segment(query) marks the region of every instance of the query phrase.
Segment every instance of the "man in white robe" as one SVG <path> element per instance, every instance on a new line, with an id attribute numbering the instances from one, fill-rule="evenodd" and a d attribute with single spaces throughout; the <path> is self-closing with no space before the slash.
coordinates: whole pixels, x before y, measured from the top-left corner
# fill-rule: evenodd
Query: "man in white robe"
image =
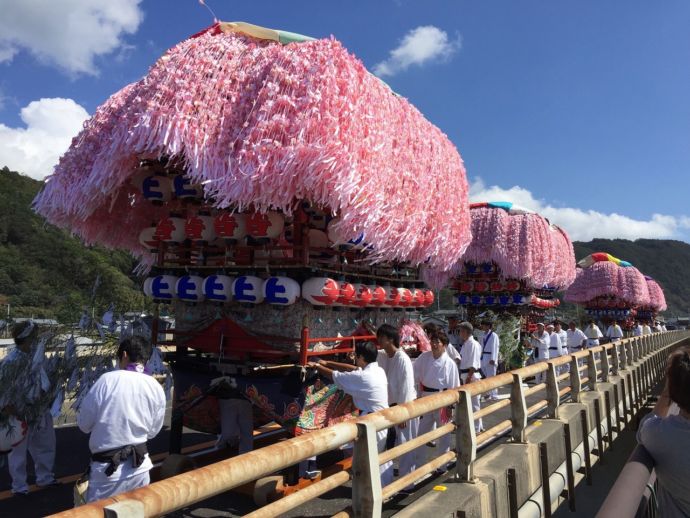
<path id="1" fill-rule="evenodd" d="M 376 346 L 371 342 L 357 342 L 355 346 L 355 361 L 356 369 L 346 372 L 330 369 L 326 365 L 330 363 L 320 359 L 318 363 L 309 363 L 310 367 L 316 368 L 320 374 L 333 380 L 336 386 L 351 396 L 355 405 L 363 415 L 379 411 L 388 408 L 388 383 L 385 371 L 377 363 L 378 352 Z M 380 466 L 381 482 L 383 487 L 391 483 L 393 479 L 393 467 L 391 461 Z M 379 453 L 384 452 L 388 433 L 385 429 L 377 432 L 377 444 Z"/>
<path id="2" fill-rule="evenodd" d="M 481 339 L 481 370 L 484 377 L 488 378 L 496 375 L 499 360 L 500 340 L 497 334 L 493 330 L 493 322 L 486 320 L 481 323 L 483 333 Z M 486 396 L 488 400 L 493 401 L 497 400 L 498 393 L 498 389 L 492 389 Z"/>
<path id="3" fill-rule="evenodd" d="M 381 348 L 378 353 L 377 363 L 385 371 L 388 384 L 388 405 L 393 406 L 410 402 L 415 400 L 417 396 L 415 385 L 413 368 L 411 359 L 400 347 L 400 337 L 397 329 L 390 325 L 384 324 L 377 331 L 377 341 Z M 414 418 L 395 427 L 395 446 L 401 445 L 413 439 L 417 436 L 419 424 L 419 418 Z M 410 451 L 399 458 L 399 467 L 398 471 L 400 476 L 407 475 L 416 469 L 416 451 Z"/>
<path id="4" fill-rule="evenodd" d="M 568 336 L 567 332 L 563 327 L 561 321 L 556 320 L 553 324 L 554 326 L 554 331 L 559 337 L 561 344 L 562 349 L 561 350 L 561 355 L 563 356 L 568 355 Z"/>
<path id="5" fill-rule="evenodd" d="M 147 374 L 145 365 L 151 355 L 151 344 L 142 338 L 136 336 L 125 339 L 119 346 L 117 354 L 120 370 L 104 373 L 88 392 L 81 405 L 76 422 L 82 431 L 90 434 L 89 445 L 92 455 L 87 496 L 88 503 L 149 485 L 150 480 L 149 472 L 153 465 L 146 449 L 146 442 L 156 436 L 163 426 L 166 408 L 166 398 L 162 387 L 153 377 Z"/>
<path id="6" fill-rule="evenodd" d="M 563 355 L 563 346 L 561 342 L 560 336 L 555 332 L 555 324 L 549 324 L 546 328 L 546 330 L 549 335 L 549 359 L 553 359 L 558 358 Z M 556 375 L 560 374 L 562 370 L 561 366 L 556 368 Z"/>
<path id="7" fill-rule="evenodd" d="M 637 337 L 638 336 L 642 336 L 643 332 L 643 327 L 640 321 L 635 321 L 635 325 L 633 329 L 633 336 Z"/>
<path id="8" fill-rule="evenodd" d="M 57 484 L 53 473 L 56 450 L 56 439 L 50 407 L 44 409 L 37 421 L 29 423 L 27 432 L 23 440 L 12 449 L 8 456 L 8 466 L 12 481 L 12 486 L 11 490 L 14 495 L 27 495 L 29 490 L 27 482 L 27 452 L 31 457 L 34 464 L 37 485 L 43 487 Z M 0 372 L 8 373 L 13 365 L 22 364 L 31 369 L 31 360 L 32 346 L 38 337 L 38 328 L 33 321 L 28 320 L 14 326 L 12 332 L 16 347 L 0 364 Z M 16 408 L 17 402 L 9 401 L 10 405 L 5 409 L 0 409 L 11 415 L 16 413 L 18 418 L 22 420 L 21 408 Z M 21 381 L 17 379 L 5 379 L 10 375 L 1 375 L 0 380 L 4 383 L 17 383 Z M 33 401 L 29 401 L 27 396 L 26 405 L 32 405 Z M 15 372 L 15 376 L 22 375 Z"/>
<path id="9" fill-rule="evenodd" d="M 589 348 L 594 347 L 599 345 L 599 339 L 604 336 L 594 320 L 591 320 L 589 324 L 585 330 L 585 334 L 587 338 L 587 347 Z"/>
<path id="10" fill-rule="evenodd" d="M 544 362 L 549 359 L 549 349 L 551 341 L 550 336 L 546 331 L 544 324 L 540 322 L 541 323 L 537 323 L 537 331 L 530 336 L 530 346 L 533 351 L 534 363 Z M 539 373 L 535 378 L 536 383 L 542 383 L 546 380 L 544 373 Z"/>
<path id="11" fill-rule="evenodd" d="M 620 341 L 624 336 L 622 328 L 616 321 L 613 321 L 608 327 L 606 331 L 606 336 L 612 343 Z"/>
<path id="12" fill-rule="evenodd" d="M 587 337 L 583 331 L 577 327 L 575 322 L 571 321 L 569 324 L 569 328 L 567 332 L 567 341 L 568 353 L 573 354 L 582 350 L 586 347 Z"/>
<path id="13" fill-rule="evenodd" d="M 463 341 L 461 348 L 460 377 L 460 381 L 463 385 L 470 384 L 475 381 L 481 379 L 481 372 L 482 350 L 480 344 L 473 338 L 473 326 L 468 322 L 462 322 L 459 327 L 461 340 Z M 472 396 L 472 403 L 473 413 L 479 412 L 480 408 L 481 395 Z M 483 432 L 482 419 L 480 418 L 475 420 L 474 424 L 476 433 Z"/>
<path id="14" fill-rule="evenodd" d="M 415 383 L 421 397 L 429 395 L 460 386 L 459 374 L 457 364 L 446 354 L 446 344 L 448 344 L 448 338 L 444 331 L 436 331 L 430 338 L 431 350 L 423 353 L 414 361 L 413 368 Z M 423 435 L 448 422 L 449 412 L 437 410 L 421 416 L 418 435 Z M 450 434 L 446 434 L 437 440 L 438 455 L 448 452 L 450 448 Z M 424 448 L 418 450 L 417 466 L 427 463 Z"/>
<path id="15" fill-rule="evenodd" d="M 459 359 L 459 353 L 462 342 L 460 338 L 459 329 L 459 319 L 455 316 L 450 316 L 448 319 L 448 325 L 446 331 L 451 347 L 448 347 L 446 352 L 454 359 Z"/>
<path id="16" fill-rule="evenodd" d="M 652 334 L 652 332 L 649 322 L 645 321 L 642 330 L 642 336 L 644 336 Z"/>

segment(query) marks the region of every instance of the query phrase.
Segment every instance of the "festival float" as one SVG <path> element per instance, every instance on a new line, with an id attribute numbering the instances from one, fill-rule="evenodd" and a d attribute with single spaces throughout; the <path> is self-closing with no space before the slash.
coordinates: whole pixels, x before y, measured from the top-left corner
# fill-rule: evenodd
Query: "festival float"
<path id="1" fill-rule="evenodd" d="M 650 307 L 650 293 L 647 281 L 642 273 L 630 263 L 603 252 L 599 252 L 589 255 L 578 262 L 578 271 L 574 281 L 565 293 L 564 301 L 575 303 L 583 306 L 589 316 L 606 321 L 622 321 L 625 329 L 631 329 L 640 308 Z"/>
<path id="2" fill-rule="evenodd" d="M 558 307 L 560 302 L 555 293 L 568 287 L 575 277 L 575 263 L 573 247 L 568 235 L 561 229 L 540 215 L 507 202 L 472 203 L 470 209 L 472 240 L 461 260 L 450 272 L 439 273 L 431 271 L 429 282 L 441 282 L 444 277 L 453 276 L 449 286 L 456 292 L 457 305 L 466 308 L 470 321 L 476 321 L 478 316 L 487 311 L 499 314 L 508 313 L 520 318 L 522 332 L 532 331 L 548 310 Z"/>
<path id="3" fill-rule="evenodd" d="M 384 323 L 399 324 L 407 348 L 429 347 L 414 316 L 434 303 L 434 295 L 420 277 L 420 267 L 446 272 L 460 259 L 471 238 L 466 176 L 460 155 L 447 137 L 406 100 L 373 75 L 334 38 L 316 39 L 241 23 L 218 23 L 169 49 L 140 80 L 123 88 L 99 107 L 63 157 L 35 201 L 35 209 L 49 221 L 78 235 L 87 243 L 128 250 L 141 260 L 138 272 L 144 276 L 143 289 L 160 310 L 175 316 L 173 339 L 158 343 L 175 351 L 167 356 L 174 372 L 177 442 L 183 425 L 212 434 L 219 431 L 218 404 L 209 388 L 214 377 L 233 380 L 229 392 L 252 401 L 256 424 L 275 421 L 294 434 L 321 427 L 356 414 L 350 402 L 331 387 L 320 387 L 304 367 L 312 358 L 350 353 L 356 340 L 373 340 L 372 329 Z"/>
<path id="4" fill-rule="evenodd" d="M 644 275 L 647 284 L 649 295 L 649 304 L 640 307 L 637 311 L 637 319 L 651 322 L 655 321 L 659 313 L 665 311 L 667 308 L 664 292 L 660 285 L 651 277 Z"/>

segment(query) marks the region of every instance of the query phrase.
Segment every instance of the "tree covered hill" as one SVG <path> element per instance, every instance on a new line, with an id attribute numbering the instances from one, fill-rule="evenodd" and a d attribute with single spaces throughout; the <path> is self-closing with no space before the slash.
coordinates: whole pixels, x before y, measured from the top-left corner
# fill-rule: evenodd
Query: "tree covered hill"
<path id="1" fill-rule="evenodd" d="M 99 247 L 87 247 L 78 239 L 48 224 L 31 210 L 31 203 L 43 183 L 4 168 L 0 169 L 0 318 L 5 317 L 9 303 L 12 317 L 56 318 L 61 322 L 76 321 L 84 309 L 102 312 L 112 301 L 120 311 L 139 310 L 145 302 L 137 281 L 131 274 L 134 264 L 132 257 L 124 252 L 107 250 Z"/>
<path id="2" fill-rule="evenodd" d="M 574 247 L 577 261 L 594 252 L 607 252 L 619 258 L 630 262 L 643 273 L 654 278 L 664 290 L 669 308 L 665 315 L 687 315 L 690 311 L 690 244 L 684 242 L 672 240 L 639 239 L 634 241 L 619 239 L 595 239 L 589 242 L 575 242 Z"/>

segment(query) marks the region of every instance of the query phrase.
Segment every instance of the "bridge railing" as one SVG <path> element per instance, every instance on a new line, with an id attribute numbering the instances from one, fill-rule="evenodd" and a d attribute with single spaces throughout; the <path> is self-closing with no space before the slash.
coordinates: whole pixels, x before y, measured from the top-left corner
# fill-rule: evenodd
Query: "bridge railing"
<path id="1" fill-rule="evenodd" d="M 105 508 L 111 516 L 144 517 L 157 516 L 177 510 L 270 475 L 308 459 L 354 443 L 354 451 L 351 463 L 342 463 L 342 470 L 245 515 L 253 518 L 278 516 L 352 480 L 352 508 L 335 516 L 379 516 L 384 500 L 442 466 L 455 461 L 455 474 L 460 481 L 471 481 L 478 448 L 506 433 L 517 442 L 525 442 L 528 419 L 536 414 L 554 417 L 565 395 L 576 401 L 583 391 L 595 390 L 598 382 L 619 374 L 626 379 L 622 393 L 615 392 L 614 403 L 616 426 L 612 426 L 608 397 L 606 413 L 597 411 L 597 420 L 608 419 L 607 437 L 603 438 L 597 423 L 599 451 L 603 451 L 603 441 L 612 442 L 612 431 L 621 423 L 627 423 L 641 407 L 650 389 L 661 377 L 669 347 L 690 336 L 687 331 L 670 331 L 610 343 L 515 370 L 453 389 L 434 394 L 403 404 L 300 436 L 154 483 L 149 486 L 57 514 L 62 517 L 103 517 Z M 376 432 L 404 423 L 413 418 L 448 407 L 454 407 L 454 420 L 412 440 L 381 453 L 377 451 Z M 450 432 L 455 432 L 455 445 L 450 450 L 382 488 L 378 467 Z M 493 403 L 474 413 L 470 398 L 501 387 L 510 388 L 510 398 Z M 477 419 L 488 416 L 504 408 L 510 408 L 510 418 L 476 435 L 474 424 Z M 527 389 L 523 383 L 524 379 L 544 373 L 546 380 Z M 542 398 L 528 406 L 526 397 L 543 392 Z M 558 372 L 569 367 L 569 372 Z"/>

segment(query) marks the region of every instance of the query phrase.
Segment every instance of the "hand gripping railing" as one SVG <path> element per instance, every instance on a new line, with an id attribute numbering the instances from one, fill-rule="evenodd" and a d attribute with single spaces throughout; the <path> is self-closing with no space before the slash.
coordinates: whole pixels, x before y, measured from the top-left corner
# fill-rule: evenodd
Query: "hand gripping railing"
<path id="1" fill-rule="evenodd" d="M 671 331 L 610 343 L 522 368 L 432 395 L 300 436 L 154 483 L 148 486 L 55 515 L 60 517 L 101 518 L 106 508 L 109 516 L 147 517 L 161 515 L 188 506 L 277 472 L 310 458 L 339 448 L 354 441 L 354 452 L 351 468 L 336 473 L 246 515 L 253 518 L 278 516 L 352 480 L 353 496 L 351 513 L 355 516 L 380 516 L 382 501 L 440 467 L 456 460 L 455 474 L 460 481 L 474 480 L 473 468 L 478 448 L 506 433 L 516 442 L 524 442 L 528 417 L 545 410 L 548 417 L 556 417 L 561 399 L 568 394 L 575 402 L 584 389 L 594 390 L 599 379 L 606 381 L 610 374 L 624 374 L 627 378 L 621 398 L 624 414 L 620 419 L 626 422 L 641 406 L 649 388 L 661 378 L 668 347 L 690 336 L 687 331 Z M 376 450 L 376 432 L 448 406 L 455 406 L 455 420 L 382 453 Z M 453 431 L 456 437 L 455 447 L 385 487 L 380 487 L 379 466 Z M 472 397 L 500 387 L 510 387 L 510 399 L 495 402 L 474 413 L 471 404 Z M 480 434 L 475 433 L 474 421 L 510 406 L 510 417 Z M 522 380 L 546 372 L 546 381 L 525 389 Z M 526 397 L 545 391 L 544 398 L 527 407 Z M 557 367 L 570 365 L 570 372 L 557 375 Z M 560 389 L 559 381 L 569 384 Z M 618 399 L 615 404 L 616 413 L 620 405 Z M 627 370 L 631 365 L 639 368 Z"/>

